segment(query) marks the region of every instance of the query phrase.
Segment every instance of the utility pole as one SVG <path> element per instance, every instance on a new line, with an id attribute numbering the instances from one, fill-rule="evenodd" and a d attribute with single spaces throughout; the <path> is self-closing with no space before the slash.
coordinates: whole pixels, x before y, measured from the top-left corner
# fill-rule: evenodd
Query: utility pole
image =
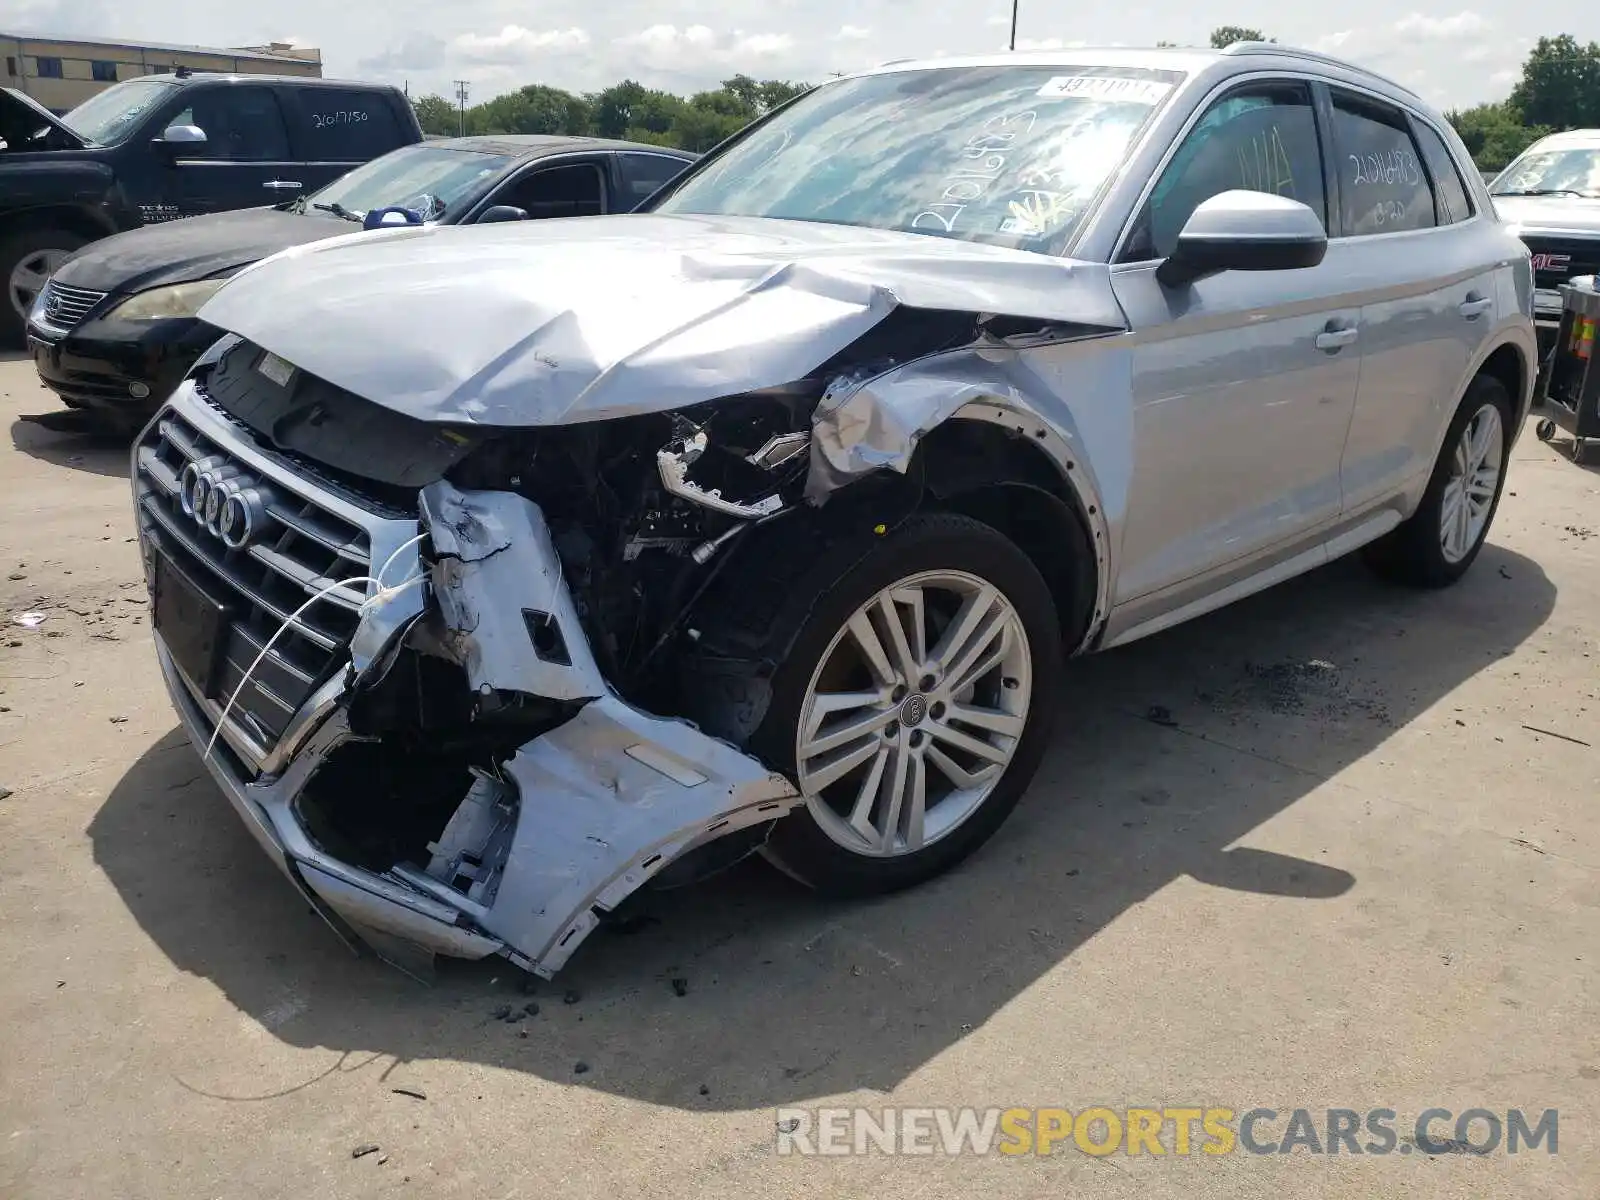
<path id="1" fill-rule="evenodd" d="M 1018 21 L 1018 8 L 1020 0 L 1013 0 L 1012 9 L 1011 28 L 1009 49 L 1014 52 L 1016 48 L 1017 25 Z"/>
<path id="2" fill-rule="evenodd" d="M 465 136 L 465 112 L 469 91 L 469 82 L 462 80 L 454 80 L 460 113 L 460 136 Z"/>

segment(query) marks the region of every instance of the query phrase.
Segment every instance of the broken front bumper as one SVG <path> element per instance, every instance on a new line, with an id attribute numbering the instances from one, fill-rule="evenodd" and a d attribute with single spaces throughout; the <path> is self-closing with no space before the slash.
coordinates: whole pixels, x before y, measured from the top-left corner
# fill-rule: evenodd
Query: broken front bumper
<path id="1" fill-rule="evenodd" d="M 264 850 L 337 930 L 352 932 L 398 966 L 437 954 L 472 959 L 498 953 L 543 976 L 557 971 L 607 911 L 680 856 L 710 841 L 777 818 L 800 802 L 790 781 L 682 721 L 655 717 L 633 708 L 612 692 L 596 669 L 539 508 L 511 492 L 460 492 L 442 482 L 425 489 L 409 524 L 270 452 L 186 381 L 135 443 L 133 478 L 141 544 L 154 593 L 156 559 L 170 552 L 226 612 L 244 611 L 276 628 L 294 609 L 269 587 L 298 583 L 307 598 L 334 580 L 284 549 L 303 539 L 394 585 L 428 570 L 428 586 L 385 591 L 372 582 L 335 594 L 333 608 L 348 601 L 350 624 L 316 620 L 316 605 L 293 628 L 310 653 L 347 630 L 348 640 L 329 651 L 338 670 L 304 694 L 285 719 L 272 708 L 305 672 L 264 644 L 261 625 L 223 624 L 210 681 L 193 678 L 194 650 L 174 653 L 183 636 L 155 622 L 158 660 L 178 714 L 211 774 Z M 517 692 L 575 703 L 577 714 L 494 765 L 515 821 L 482 848 L 488 888 L 467 888 L 408 862 L 377 873 L 331 855 L 310 833 L 297 803 L 334 751 L 359 738 L 348 725 L 349 699 L 370 675 L 381 674 L 418 620 L 433 615 L 475 691 Z M 180 497 L 187 462 L 201 462 L 223 479 L 246 480 L 271 497 L 266 513 L 290 535 L 224 551 L 203 524 L 185 515 Z M 426 532 L 436 553 L 429 565 L 407 543 Z M 263 654 L 261 675 L 278 674 L 277 691 L 242 669 Z"/>

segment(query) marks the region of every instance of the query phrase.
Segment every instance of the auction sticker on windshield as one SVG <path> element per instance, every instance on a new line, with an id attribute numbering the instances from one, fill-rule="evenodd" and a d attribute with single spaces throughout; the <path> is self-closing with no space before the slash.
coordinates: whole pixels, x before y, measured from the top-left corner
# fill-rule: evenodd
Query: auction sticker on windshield
<path id="1" fill-rule="evenodd" d="M 270 352 L 266 352 L 257 365 L 258 372 L 282 388 L 287 387 L 294 374 L 294 367 L 285 360 Z"/>
<path id="2" fill-rule="evenodd" d="M 1066 76 L 1050 78 L 1035 94 L 1041 98 L 1078 98 L 1105 101 L 1116 101 L 1154 105 L 1159 103 L 1172 91 L 1172 84 L 1159 80 L 1096 75 L 1098 76 Z"/>

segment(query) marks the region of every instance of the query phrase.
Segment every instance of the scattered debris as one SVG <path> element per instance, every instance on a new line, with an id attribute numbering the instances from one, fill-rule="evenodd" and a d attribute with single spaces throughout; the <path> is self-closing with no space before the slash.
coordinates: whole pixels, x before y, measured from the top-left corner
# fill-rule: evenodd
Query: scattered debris
<path id="1" fill-rule="evenodd" d="M 13 618 L 13 623 L 24 628 L 36 628 L 47 619 L 47 614 L 35 611 L 30 611 L 19 614 Z"/>
<path id="2" fill-rule="evenodd" d="M 510 1005 L 501 1005 L 492 1011 L 490 1015 L 491 1019 L 503 1021 L 507 1020 L 511 1017 L 512 1009 Z"/>
<path id="3" fill-rule="evenodd" d="M 1525 724 L 1521 727 L 1527 731 L 1546 736 L 1552 737 L 1588 748 L 1590 743 L 1571 736 Z"/>
<path id="4" fill-rule="evenodd" d="M 352 1149 L 351 1154 L 352 1159 L 356 1159 L 379 1152 L 380 1148 L 377 1144 L 366 1143 L 357 1146 Z"/>
<path id="5" fill-rule="evenodd" d="M 701 1096 L 708 1096 L 710 1092 L 709 1086 L 705 1084 L 701 1084 L 698 1090 L 698 1094 Z"/>
<path id="6" fill-rule="evenodd" d="M 1167 727 L 1174 727 L 1178 724 L 1170 709 L 1159 705 L 1153 705 L 1147 710 L 1146 719 L 1154 723 Z"/>
<path id="7" fill-rule="evenodd" d="M 1542 846 L 1530 841 L 1520 838 L 1509 839 L 1512 844 L 1529 850 L 1540 855 L 1544 855 L 1547 853 Z"/>
<path id="8" fill-rule="evenodd" d="M 531 1001 L 524 1005 L 523 1012 L 528 1016 L 535 1016 L 539 1014 L 540 1010 L 540 1006 L 537 1002 Z"/>
<path id="9" fill-rule="evenodd" d="M 569 989 L 564 994 L 563 999 L 563 1003 L 567 1005 L 575 1005 L 580 1001 L 581 995 L 579 991 L 575 989 Z"/>
<path id="10" fill-rule="evenodd" d="M 128 716 L 118 715 L 120 716 L 113 716 L 109 718 L 111 724 L 118 725 L 128 722 Z"/>
<path id="11" fill-rule="evenodd" d="M 59 989 L 66 987 L 66 981 L 62 980 L 56 980 L 56 988 Z"/>
<path id="12" fill-rule="evenodd" d="M 380 1154 L 377 1160 L 377 1164 L 381 1166 L 387 1164 L 389 1160 L 389 1156 L 386 1154 Z"/>
<path id="13" fill-rule="evenodd" d="M 590 1069 L 589 1065 L 585 1062 L 580 1060 L 574 1066 L 574 1073 L 578 1075 L 586 1074 Z"/>
<path id="14" fill-rule="evenodd" d="M 17 648 L 22 646 L 24 644 L 19 640 L 13 640 L 15 639 L 7 641 L 6 645 L 11 648 Z"/>
<path id="15" fill-rule="evenodd" d="M 392 1093 L 410 1097 L 419 1100 L 425 1101 L 428 1097 L 421 1090 L 403 1087 L 396 1087 L 391 1089 Z"/>
<path id="16" fill-rule="evenodd" d="M 674 994 L 679 997 L 685 997 L 688 993 L 688 980 L 680 977 L 671 979 L 671 987 Z"/>
<path id="17" fill-rule="evenodd" d="M 800 1120 L 797 1118 L 792 1118 L 775 1123 L 778 1132 L 786 1134 L 794 1133 L 800 1127 Z"/>
<path id="18" fill-rule="evenodd" d="M 13 581 L 19 581 L 27 578 L 26 574 L 21 572 L 13 572 L 8 575 L 8 578 Z"/>
<path id="19" fill-rule="evenodd" d="M 3 786 L 0 786 L 0 800 L 5 800 L 14 794 L 12 790 Z"/>

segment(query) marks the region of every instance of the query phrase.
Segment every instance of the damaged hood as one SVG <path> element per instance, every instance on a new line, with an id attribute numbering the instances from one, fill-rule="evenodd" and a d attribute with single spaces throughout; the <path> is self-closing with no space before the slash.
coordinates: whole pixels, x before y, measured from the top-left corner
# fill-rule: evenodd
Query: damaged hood
<path id="1" fill-rule="evenodd" d="M 1104 266 L 932 236 L 763 218 L 633 215 L 461 227 L 417 227 L 350 235 L 287 250 L 241 271 L 200 310 L 201 319 L 251 340 L 310 374 L 397 411 L 425 421 L 511 426 L 554 425 L 672 409 L 734 393 L 784 384 L 808 374 L 882 320 L 896 305 L 995 314 L 1108 329 L 1126 328 Z"/>
<path id="2" fill-rule="evenodd" d="M 1575 197 L 1521 197 L 1510 195 L 1493 195 L 1492 199 L 1495 210 L 1502 223 L 1530 231 L 1571 232 L 1587 236 L 1600 236 L 1600 200 Z"/>
<path id="3" fill-rule="evenodd" d="M 27 150 L 26 142 L 33 134 L 46 129 L 52 129 L 63 136 L 75 147 L 84 148 L 88 142 L 32 97 L 14 88 L 0 88 L 0 141 L 6 141 L 12 150 Z"/>

